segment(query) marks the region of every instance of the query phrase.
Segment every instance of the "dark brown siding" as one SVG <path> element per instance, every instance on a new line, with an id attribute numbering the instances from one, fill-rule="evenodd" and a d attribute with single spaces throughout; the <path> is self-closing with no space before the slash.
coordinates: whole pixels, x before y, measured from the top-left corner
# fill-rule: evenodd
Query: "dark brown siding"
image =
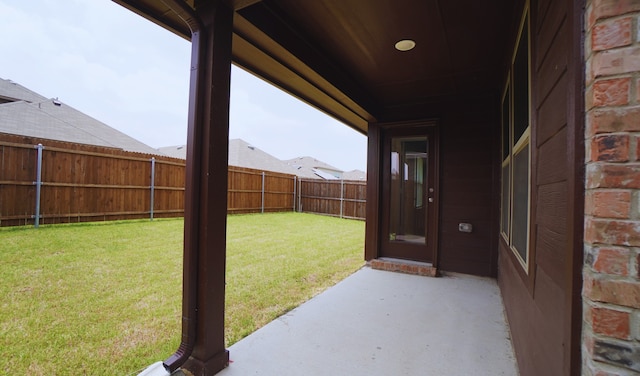
<path id="1" fill-rule="evenodd" d="M 519 264 L 513 262 L 508 250 L 501 244 L 499 259 L 499 281 L 512 336 L 511 336 L 521 376 L 534 375 L 562 375 L 564 357 L 563 350 L 562 319 L 564 294 L 563 290 L 553 283 L 542 269 L 537 275 L 535 291 L 537 299 L 533 300 L 518 270 Z"/>
<path id="2" fill-rule="evenodd" d="M 439 269 L 479 275 L 496 276 L 496 267 L 497 199 L 495 182 L 499 143 L 496 113 L 498 107 L 497 95 L 458 106 L 452 103 L 441 118 L 441 143 L 440 202 Z M 462 222 L 473 224 L 473 233 L 464 233 L 459 231 L 458 226 Z"/>
<path id="3" fill-rule="evenodd" d="M 578 76 L 583 72 L 580 60 L 579 24 L 569 11 L 575 2 L 542 0 L 531 2 L 532 66 L 532 106 L 533 114 L 531 135 L 532 155 L 532 185 L 531 264 L 528 275 L 511 254 L 511 250 L 501 240 L 499 259 L 499 280 L 521 376 L 579 374 L 579 335 L 570 321 L 579 319 L 579 305 L 573 297 L 581 292 L 573 279 L 574 267 L 580 258 L 581 245 L 575 243 L 574 231 L 581 231 L 573 226 L 582 198 L 571 192 L 581 174 L 577 167 L 582 160 L 582 122 L 576 114 L 574 93 L 581 81 Z"/>

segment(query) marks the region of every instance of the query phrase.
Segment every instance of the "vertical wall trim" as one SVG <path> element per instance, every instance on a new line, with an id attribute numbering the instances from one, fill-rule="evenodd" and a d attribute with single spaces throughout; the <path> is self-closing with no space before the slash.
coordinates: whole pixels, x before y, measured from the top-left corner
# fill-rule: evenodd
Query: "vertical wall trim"
<path id="1" fill-rule="evenodd" d="M 569 78 L 567 119 L 568 128 L 567 137 L 567 160 L 568 172 L 567 181 L 568 185 L 567 192 L 572 201 L 568 203 L 567 222 L 567 257 L 565 263 L 566 289 L 565 298 L 564 337 L 569 346 L 565 346 L 565 360 L 564 371 L 566 375 L 582 374 L 581 346 L 583 301 L 581 293 L 583 285 L 582 279 L 584 240 L 584 221 L 585 177 L 584 173 L 585 153 L 584 149 L 585 127 L 585 104 L 584 97 L 586 68 L 585 55 L 584 23 L 586 14 L 585 0 L 567 0 L 568 8 L 567 16 L 569 24 L 570 38 L 567 73 Z"/>
<path id="2" fill-rule="evenodd" d="M 379 247 L 379 210 L 380 170 L 380 126 L 376 123 L 369 123 L 368 127 L 367 164 L 366 212 L 365 215 L 366 220 L 365 229 L 365 260 L 369 261 L 378 257 Z"/>

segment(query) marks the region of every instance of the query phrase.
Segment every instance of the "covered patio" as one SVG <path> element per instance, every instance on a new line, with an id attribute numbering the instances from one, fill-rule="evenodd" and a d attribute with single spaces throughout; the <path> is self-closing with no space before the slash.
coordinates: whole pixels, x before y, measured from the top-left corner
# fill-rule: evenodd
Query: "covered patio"
<path id="1" fill-rule="evenodd" d="M 192 55 L 186 179 L 182 341 L 176 352 L 163 362 L 166 370 L 202 375 L 250 373 L 270 367 L 301 367 L 307 375 L 316 363 L 323 371 L 354 366 L 396 375 L 403 366 L 408 374 L 478 374 L 484 370 L 484 357 L 501 353 L 480 329 L 499 321 L 505 308 L 521 375 L 573 375 L 581 372 L 583 234 L 584 224 L 584 80 L 583 39 L 584 1 L 575 0 L 462 1 L 426 0 L 316 0 L 113 0 L 192 42 Z M 388 274 L 366 270 L 345 282 L 349 285 L 365 274 L 376 275 L 338 304 L 330 300 L 322 305 L 324 323 L 313 321 L 319 311 L 300 308 L 229 350 L 224 345 L 227 175 L 230 69 L 232 63 L 267 81 L 367 136 L 367 181 L 364 259 L 372 264 L 386 257 L 428 264 L 434 273 L 458 276 L 424 280 L 437 289 L 422 291 L 416 282 L 389 288 Z M 469 280 L 493 286 L 484 293 L 466 294 L 476 288 L 455 283 Z M 278 326 L 298 330 L 260 336 Z M 340 293 L 342 286 L 308 304 Z M 418 277 L 392 275 L 399 280 Z M 496 277 L 504 305 L 496 287 Z"/>
<path id="2" fill-rule="evenodd" d="M 452 273 L 436 278 L 376 270 L 364 267 L 338 284 L 277 319 L 230 347 L 230 366 L 217 374 L 224 376 L 249 375 L 364 375 L 368 376 L 387 375 L 517 375 L 516 363 L 504 314 L 502 300 L 496 281 L 491 278 Z M 159 362 L 157 375 L 169 375 Z"/>

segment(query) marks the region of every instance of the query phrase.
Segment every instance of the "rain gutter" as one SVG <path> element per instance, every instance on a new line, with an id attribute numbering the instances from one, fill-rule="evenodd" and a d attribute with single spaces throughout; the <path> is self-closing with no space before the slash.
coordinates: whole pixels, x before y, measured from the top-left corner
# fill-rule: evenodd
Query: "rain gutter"
<path id="1" fill-rule="evenodd" d="M 180 346 L 173 355 L 163 362 L 164 367 L 170 372 L 174 371 L 187 361 L 191 355 L 196 341 L 197 288 L 198 282 L 198 252 L 193 251 L 197 248 L 197 233 L 193 234 L 194 221 L 190 221 L 193 225 L 185 227 L 185 242 L 183 276 L 182 336 Z M 204 69 L 200 69 L 200 53 L 204 46 L 204 40 L 201 36 L 201 32 L 204 28 L 203 23 L 194 10 L 183 0 L 160 0 L 169 8 L 188 26 L 191 32 L 191 40 L 192 46 L 189 103 L 189 133 L 193 132 L 196 126 L 195 122 L 197 103 L 199 99 L 197 87 Z M 194 197 L 198 197 L 199 185 L 188 179 L 187 183 L 191 191 L 185 200 L 185 216 L 189 215 L 191 217 L 198 216 L 197 203 L 193 203 Z M 193 158 L 194 154 L 188 153 L 187 165 L 191 163 L 192 171 L 198 171 L 198 167 L 192 165 L 199 164 L 199 158 Z M 197 141 L 189 134 L 189 142 Z M 193 149 L 193 144 L 189 146 Z"/>

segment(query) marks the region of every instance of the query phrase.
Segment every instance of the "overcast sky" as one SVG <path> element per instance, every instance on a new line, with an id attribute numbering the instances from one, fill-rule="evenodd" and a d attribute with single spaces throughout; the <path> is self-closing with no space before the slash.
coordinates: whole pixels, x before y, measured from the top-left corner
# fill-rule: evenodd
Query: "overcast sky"
<path id="1" fill-rule="evenodd" d="M 155 148 L 186 143 L 190 43 L 108 0 L 0 0 L 0 77 L 14 81 L 46 97 L 57 97 L 65 103 Z M 366 169 L 366 137 L 339 122 L 234 66 L 232 70 L 230 128 L 230 138 L 240 138 L 281 159 L 288 159 L 300 156 L 312 156 L 343 170 Z"/>

